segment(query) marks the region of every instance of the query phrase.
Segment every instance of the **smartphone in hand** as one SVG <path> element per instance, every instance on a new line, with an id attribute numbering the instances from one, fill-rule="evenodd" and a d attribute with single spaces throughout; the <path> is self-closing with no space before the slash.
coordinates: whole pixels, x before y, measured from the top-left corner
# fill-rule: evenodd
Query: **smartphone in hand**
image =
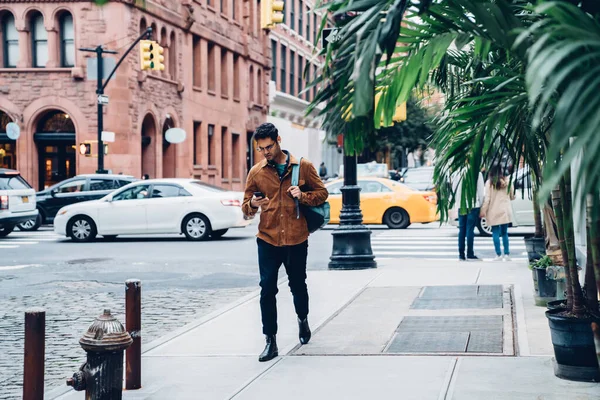
<path id="1" fill-rule="evenodd" d="M 253 193 L 254 195 L 257 199 L 264 198 L 265 198 L 265 196 L 262 192 L 258 191 Z"/>

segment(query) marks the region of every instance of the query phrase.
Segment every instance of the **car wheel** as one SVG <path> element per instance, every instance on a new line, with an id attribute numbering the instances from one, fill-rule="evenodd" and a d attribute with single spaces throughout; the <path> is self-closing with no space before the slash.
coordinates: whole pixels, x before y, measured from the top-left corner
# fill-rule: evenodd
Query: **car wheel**
<path id="1" fill-rule="evenodd" d="M 214 238 L 219 238 L 223 236 L 228 230 L 229 229 L 223 229 L 221 230 L 217 230 L 212 232 L 211 236 Z"/>
<path id="2" fill-rule="evenodd" d="M 0 237 L 4 237 L 11 233 L 14 230 L 15 226 L 16 225 L 5 225 L 1 227 L 0 228 Z"/>
<path id="3" fill-rule="evenodd" d="M 89 217 L 85 216 L 77 216 L 72 218 L 68 225 L 67 230 L 67 234 L 73 241 L 78 242 L 88 242 L 94 239 L 97 235 L 97 231 L 94 223 Z"/>
<path id="4" fill-rule="evenodd" d="M 41 214 L 38 213 L 37 217 L 34 219 L 29 220 L 19 224 L 18 226 L 19 230 L 24 231 L 37 231 L 42 224 L 42 218 Z"/>
<path id="5" fill-rule="evenodd" d="M 182 224 L 182 230 L 184 234 L 188 240 L 198 241 L 205 240 L 211 235 L 211 229 L 210 224 L 208 220 L 205 216 L 198 214 L 192 214 L 185 218 Z"/>
<path id="6" fill-rule="evenodd" d="M 487 222 L 485 218 L 480 218 L 477 225 L 478 230 L 481 236 L 492 236 L 492 229 L 491 227 L 487 225 Z"/>
<path id="7" fill-rule="evenodd" d="M 383 223 L 391 229 L 403 229 L 407 228 L 410 224 L 410 219 L 408 213 L 404 209 L 400 208 L 394 208 L 387 210 L 383 218 Z"/>

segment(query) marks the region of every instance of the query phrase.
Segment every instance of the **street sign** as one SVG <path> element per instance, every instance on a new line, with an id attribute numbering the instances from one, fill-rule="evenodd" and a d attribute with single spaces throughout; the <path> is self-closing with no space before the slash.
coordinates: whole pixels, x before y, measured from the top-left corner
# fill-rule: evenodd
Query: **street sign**
<path id="1" fill-rule="evenodd" d="M 87 58 L 87 80 L 97 80 L 97 58 Z M 116 66 L 116 62 L 115 58 L 109 57 L 103 57 L 103 79 L 107 79 L 110 74 L 115 67 Z"/>
<path id="2" fill-rule="evenodd" d="M 98 98 L 98 104 L 107 105 L 109 103 L 109 99 L 107 95 L 99 95 Z"/>
<path id="3" fill-rule="evenodd" d="M 17 124 L 13 122 L 9 122 L 6 126 L 6 133 L 9 139 L 13 140 L 17 140 L 19 138 L 20 134 L 20 128 Z"/>
<path id="4" fill-rule="evenodd" d="M 165 133 L 165 140 L 170 143 L 181 143 L 185 140 L 186 136 L 186 132 L 183 129 L 179 128 L 169 128 Z"/>
<path id="5" fill-rule="evenodd" d="M 114 132 L 106 131 L 102 131 L 101 134 L 101 140 L 104 142 L 115 142 L 115 134 Z"/>
<path id="6" fill-rule="evenodd" d="M 327 47 L 328 43 L 333 43 L 338 40 L 339 40 L 338 34 L 339 30 L 338 28 L 325 28 L 324 30 L 323 28 L 322 39 L 322 47 L 325 48 Z"/>

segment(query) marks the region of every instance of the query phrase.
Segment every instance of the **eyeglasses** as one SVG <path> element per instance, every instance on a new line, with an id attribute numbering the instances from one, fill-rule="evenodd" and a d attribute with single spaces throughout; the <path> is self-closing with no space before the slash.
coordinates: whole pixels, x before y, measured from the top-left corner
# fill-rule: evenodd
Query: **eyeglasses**
<path id="1" fill-rule="evenodd" d="M 274 143 L 270 145 L 265 147 L 266 148 L 257 147 L 257 152 L 261 153 L 265 151 L 269 152 L 273 149 L 276 144 L 277 143 Z"/>

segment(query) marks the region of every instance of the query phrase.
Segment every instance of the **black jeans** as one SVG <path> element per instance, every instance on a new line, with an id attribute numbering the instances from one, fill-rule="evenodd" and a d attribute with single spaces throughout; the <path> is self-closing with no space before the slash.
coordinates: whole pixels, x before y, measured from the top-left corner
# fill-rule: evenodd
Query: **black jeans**
<path id="1" fill-rule="evenodd" d="M 278 273 L 281 263 L 285 266 L 297 316 L 301 319 L 307 318 L 309 310 L 309 300 L 306 282 L 306 268 L 308 241 L 292 246 L 274 246 L 260 239 L 257 239 L 261 290 L 260 301 L 263 329 L 264 335 L 275 335 L 277 331 L 277 310 L 276 301 Z"/>
<path id="2" fill-rule="evenodd" d="M 474 257 L 474 229 L 477 224 L 479 217 L 480 208 L 472 208 L 468 213 L 463 215 L 459 215 L 459 238 L 458 240 L 459 254 L 462 258 L 465 254 L 465 237 L 467 242 L 467 257 Z"/>

